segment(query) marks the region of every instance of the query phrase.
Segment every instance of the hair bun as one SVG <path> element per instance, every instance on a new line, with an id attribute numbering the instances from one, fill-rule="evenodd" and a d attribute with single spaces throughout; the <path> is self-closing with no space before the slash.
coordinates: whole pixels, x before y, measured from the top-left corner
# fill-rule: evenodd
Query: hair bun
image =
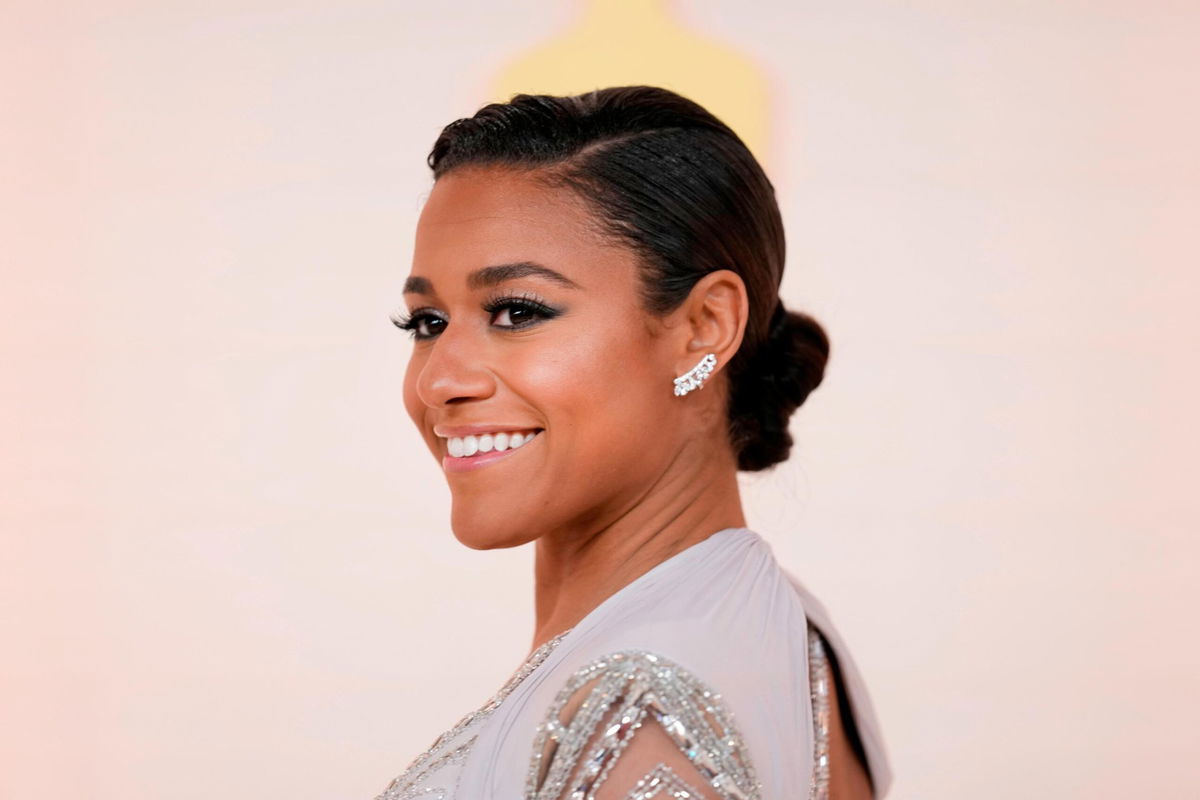
<path id="1" fill-rule="evenodd" d="M 787 311 L 780 300 L 773 312 L 766 338 L 747 359 L 738 375 L 731 375 L 732 383 L 730 416 L 731 436 L 738 458 L 738 470 L 759 471 L 786 460 L 794 443 L 788 428 L 789 418 L 822 381 L 830 350 L 829 340 L 822 326 L 812 317 L 801 312 Z"/>

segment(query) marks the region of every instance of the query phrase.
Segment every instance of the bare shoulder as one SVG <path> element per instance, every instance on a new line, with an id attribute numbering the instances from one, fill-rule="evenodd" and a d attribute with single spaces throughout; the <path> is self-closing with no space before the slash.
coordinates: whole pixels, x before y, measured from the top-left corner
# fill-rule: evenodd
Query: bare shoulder
<path id="1" fill-rule="evenodd" d="M 829 754 L 830 758 L 829 777 L 829 800 L 873 800 L 873 793 L 867 770 L 851 740 L 851 736 L 846 727 L 841 707 L 842 702 L 834 701 L 829 703 Z M 830 669 L 831 699 L 842 697 L 844 692 L 835 669 Z"/>

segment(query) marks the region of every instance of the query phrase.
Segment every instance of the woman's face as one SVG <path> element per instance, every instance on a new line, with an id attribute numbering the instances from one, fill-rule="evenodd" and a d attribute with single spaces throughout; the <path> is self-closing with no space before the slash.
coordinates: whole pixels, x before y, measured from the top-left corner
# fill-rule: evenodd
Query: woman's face
<path id="1" fill-rule="evenodd" d="M 452 526 L 458 540 L 478 550 L 519 545 L 548 534 L 569 535 L 601 528 L 641 501 L 681 446 L 683 425 L 673 385 L 681 336 L 662 334 L 674 324 L 671 316 L 656 320 L 639 306 L 637 260 L 629 249 L 602 241 L 591 229 L 589 211 L 569 190 L 548 189 L 515 170 L 469 167 L 449 173 L 437 181 L 421 213 L 405 298 L 415 339 L 403 386 L 406 408 L 445 475 L 453 496 Z M 520 447 L 497 450 L 513 432 L 522 435 Z"/>

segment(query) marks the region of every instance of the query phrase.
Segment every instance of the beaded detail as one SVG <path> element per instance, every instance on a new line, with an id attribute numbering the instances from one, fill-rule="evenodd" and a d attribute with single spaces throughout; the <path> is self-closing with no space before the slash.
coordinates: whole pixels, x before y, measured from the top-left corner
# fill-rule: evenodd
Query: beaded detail
<path id="1" fill-rule="evenodd" d="M 660 764 L 639 781 L 624 800 L 652 800 L 662 795 L 664 800 L 689 800 L 701 797 L 700 791 L 684 781 L 668 766 L 664 764 Z"/>
<path id="2" fill-rule="evenodd" d="M 526 783 L 525 800 L 591 800 L 638 728 L 648 719 L 658 724 L 723 800 L 760 800 L 762 788 L 754 773 L 746 748 L 720 695 L 674 662 L 652 653 L 629 649 L 598 659 L 577 671 L 562 688 L 538 729 Z M 479 726 L 527 676 L 539 667 L 569 631 L 538 647 L 489 701 L 464 717 L 423 752 L 374 800 L 453 800 L 459 771 L 476 740 Z M 820 634 L 810 625 L 807 638 L 813 718 L 814 758 L 809 800 L 828 800 L 831 667 Z M 623 800 L 694 800 L 704 795 L 661 762 L 633 786 Z M 584 700 L 568 721 L 561 718 L 570 699 L 583 689 Z M 583 753 L 594 738 L 592 749 Z"/>
<path id="3" fill-rule="evenodd" d="M 820 634 L 811 625 L 808 629 L 808 646 L 810 677 L 810 692 L 813 710 L 814 736 L 814 745 L 813 778 L 810 790 L 810 800 L 827 800 L 829 779 L 829 734 L 830 712 L 829 702 L 830 668 Z"/>
<path id="4" fill-rule="evenodd" d="M 458 774 L 456 769 L 451 775 L 446 768 L 463 764 L 476 740 L 479 726 L 529 674 L 539 667 L 570 630 L 553 637 L 535 650 L 492 698 L 480 708 L 465 715 L 453 727 L 441 734 L 427 750 L 416 757 L 399 777 L 394 779 L 375 800 L 412 800 L 417 797 L 426 800 L 444 800 L 452 797 Z"/>
<path id="5" fill-rule="evenodd" d="M 596 792 L 639 727 L 648 719 L 658 723 L 699 774 L 717 791 L 721 800 L 759 800 L 762 791 L 739 731 L 721 696 L 679 665 L 661 656 L 641 650 L 624 650 L 595 660 L 575 672 L 562 688 L 538 728 L 526 781 L 525 800 L 594 800 Z M 644 800 L 660 796 L 673 799 L 698 797 L 698 792 L 661 763 L 633 788 L 626 800 Z M 581 696 L 582 702 L 567 721 L 562 718 L 565 705 Z"/>

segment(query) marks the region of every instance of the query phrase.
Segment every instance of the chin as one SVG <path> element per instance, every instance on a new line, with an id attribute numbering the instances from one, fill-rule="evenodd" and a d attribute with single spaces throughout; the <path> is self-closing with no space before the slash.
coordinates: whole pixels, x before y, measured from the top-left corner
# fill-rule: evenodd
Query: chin
<path id="1" fill-rule="evenodd" d="M 487 512 L 480 514 L 470 514 L 461 512 L 456 508 L 452 513 L 451 526 L 456 539 L 465 546 L 475 550 L 486 550 L 512 548 L 528 543 L 537 538 L 537 533 L 528 526 L 514 526 L 512 518 L 502 512 Z"/>

